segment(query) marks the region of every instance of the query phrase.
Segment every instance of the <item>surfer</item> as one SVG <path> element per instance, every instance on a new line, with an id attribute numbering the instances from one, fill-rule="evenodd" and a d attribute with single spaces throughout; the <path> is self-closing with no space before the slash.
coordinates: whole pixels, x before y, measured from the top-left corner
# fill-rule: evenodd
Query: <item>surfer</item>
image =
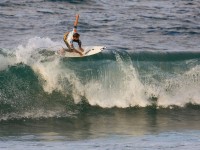
<path id="1" fill-rule="evenodd" d="M 81 46 L 81 40 L 79 38 L 80 36 L 78 32 L 77 33 L 77 28 L 79 16 L 79 14 L 76 14 L 76 19 L 74 23 L 74 27 L 72 31 L 70 32 L 66 32 L 64 35 L 63 39 L 65 43 L 69 50 L 66 50 L 70 52 L 75 52 L 80 54 L 81 56 L 83 55 L 82 52 L 84 52 L 84 51 Z M 81 52 L 75 49 L 73 43 L 73 42 L 77 42 L 80 50 L 81 50 Z M 63 51 L 64 53 L 64 48 Z"/>

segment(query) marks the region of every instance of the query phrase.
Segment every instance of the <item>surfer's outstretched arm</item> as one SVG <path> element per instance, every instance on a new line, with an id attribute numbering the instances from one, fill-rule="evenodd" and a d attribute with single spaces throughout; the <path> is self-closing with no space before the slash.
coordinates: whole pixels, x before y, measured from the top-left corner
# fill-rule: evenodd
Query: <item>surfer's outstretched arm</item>
<path id="1" fill-rule="evenodd" d="M 79 16 L 79 14 L 76 14 L 76 19 L 74 23 L 74 28 L 76 29 L 78 24 Z M 76 30 L 75 32 L 77 32 Z"/>

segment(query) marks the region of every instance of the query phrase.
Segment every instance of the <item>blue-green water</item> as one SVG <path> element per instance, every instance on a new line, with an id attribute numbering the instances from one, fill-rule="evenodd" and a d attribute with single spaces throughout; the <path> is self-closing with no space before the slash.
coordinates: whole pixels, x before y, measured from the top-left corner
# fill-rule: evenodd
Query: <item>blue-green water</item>
<path id="1" fill-rule="evenodd" d="M 24 0 L 15 1 L 3 0 L 0 3 L 0 104 L 0 149 L 134 149 L 199 149 L 200 98 L 200 55 L 199 8 L 200 4 L 197 0 L 189 1 L 176 0 L 162 1 L 126 1 L 122 0 L 112 1 L 101 0 L 97 1 L 91 0 L 86 1 L 82 0 L 73 1 L 65 0 L 38 0 L 34 1 Z M 80 14 L 78 30 L 80 34 L 83 45 L 103 45 L 108 48 L 101 53 L 90 57 L 78 58 L 61 58 L 54 55 L 55 51 L 65 46 L 62 37 L 65 32 L 72 29 L 76 12 Z"/>

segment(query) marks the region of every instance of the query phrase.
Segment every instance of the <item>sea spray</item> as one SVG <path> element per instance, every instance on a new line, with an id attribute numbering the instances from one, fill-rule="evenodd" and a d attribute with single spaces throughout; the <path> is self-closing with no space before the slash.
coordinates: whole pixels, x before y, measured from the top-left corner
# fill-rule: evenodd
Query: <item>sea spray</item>
<path id="1" fill-rule="evenodd" d="M 22 62 L 28 65 L 34 65 L 34 63 L 41 61 L 45 58 L 40 52 L 45 49 L 46 50 L 51 51 L 55 51 L 62 47 L 62 44 L 59 42 L 53 42 L 51 39 L 47 38 L 34 37 L 34 38 L 29 39 L 25 46 L 23 45 L 19 45 L 16 50 L 15 53 L 17 61 L 18 62 Z"/>
<path id="2" fill-rule="evenodd" d="M 116 61 L 111 62 L 103 67 L 101 67 L 98 76 L 99 77 L 94 80 L 89 80 L 87 84 L 86 85 L 86 97 L 90 104 L 93 105 L 98 105 L 102 107 L 119 107 L 124 108 L 134 106 L 139 106 L 144 107 L 148 105 L 149 103 L 145 98 L 143 86 L 139 80 L 138 74 L 129 59 L 128 58 L 127 62 L 121 58 L 119 54 L 115 53 L 116 59 Z"/>
<path id="3" fill-rule="evenodd" d="M 167 107 L 171 105 L 175 105 L 183 107 L 184 106 L 188 103 L 198 104 L 199 106 L 200 102 L 200 96 L 199 92 L 200 86 L 200 75 L 199 77 L 200 71 L 200 66 L 198 65 L 196 66 L 195 66 L 190 69 L 182 74 L 177 75 L 172 78 L 165 80 L 164 84 L 162 86 L 162 94 L 161 92 L 160 97 L 158 100 L 158 106 L 162 106 Z"/>

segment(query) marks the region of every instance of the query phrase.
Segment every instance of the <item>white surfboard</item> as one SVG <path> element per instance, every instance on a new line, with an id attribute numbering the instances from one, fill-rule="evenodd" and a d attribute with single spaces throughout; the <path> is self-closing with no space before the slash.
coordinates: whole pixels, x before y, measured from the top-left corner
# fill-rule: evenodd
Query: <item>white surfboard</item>
<path id="1" fill-rule="evenodd" d="M 85 51 L 83 52 L 81 52 L 82 51 L 78 48 L 75 49 L 82 53 L 83 55 L 81 56 L 79 53 L 75 52 L 71 52 L 67 49 L 61 49 L 57 51 L 56 52 L 55 54 L 60 56 L 62 57 L 83 57 L 93 55 L 101 52 L 105 49 L 107 48 L 104 46 L 86 46 L 81 48 Z"/>

